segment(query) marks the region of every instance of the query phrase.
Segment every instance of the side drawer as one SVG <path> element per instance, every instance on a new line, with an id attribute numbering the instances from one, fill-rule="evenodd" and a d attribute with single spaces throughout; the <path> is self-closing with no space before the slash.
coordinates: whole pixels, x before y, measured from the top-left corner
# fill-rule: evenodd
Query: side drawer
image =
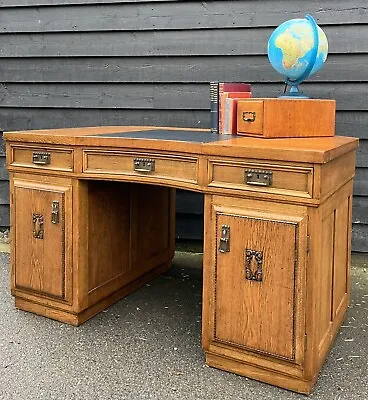
<path id="1" fill-rule="evenodd" d="M 251 191 L 309 198 L 313 198 L 313 165 L 300 165 L 257 162 L 242 162 L 230 160 L 225 160 L 209 159 L 209 187 L 213 187 Z"/>
<path id="2" fill-rule="evenodd" d="M 70 149 L 38 146 L 24 146 L 12 145 L 10 155 L 11 158 L 9 164 L 10 166 L 23 167 L 38 169 L 44 169 L 73 172 L 73 150 Z"/>
<path id="3" fill-rule="evenodd" d="M 95 174 L 111 174 L 124 176 L 135 177 L 139 180 L 153 181 L 157 179 L 171 181 L 177 181 L 197 184 L 198 164 L 198 158 L 194 157 L 181 156 L 152 153 L 134 152 L 124 152 L 92 150 L 83 150 L 83 172 Z"/>

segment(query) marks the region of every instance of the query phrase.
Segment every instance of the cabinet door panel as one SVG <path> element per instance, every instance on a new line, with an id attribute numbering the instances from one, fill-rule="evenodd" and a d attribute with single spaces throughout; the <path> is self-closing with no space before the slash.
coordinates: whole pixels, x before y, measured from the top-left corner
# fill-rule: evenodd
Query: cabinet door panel
<path id="1" fill-rule="evenodd" d="M 67 257 L 66 252 L 67 247 L 65 225 L 65 207 L 66 199 L 69 195 L 69 187 L 58 187 L 29 182 L 15 181 L 14 186 L 13 229 L 15 229 L 15 244 L 14 283 L 15 289 L 65 301 L 71 298 L 70 268 L 66 264 Z"/>
<path id="2" fill-rule="evenodd" d="M 224 253 L 219 250 L 219 239 L 216 248 L 215 291 L 215 340 L 259 352 L 290 360 L 296 360 L 296 343 L 301 331 L 297 329 L 300 300 L 298 296 L 300 275 L 298 260 L 300 225 L 304 219 L 279 219 L 270 215 L 262 217 L 216 213 L 217 238 L 221 238 L 223 226 L 228 226 L 230 230 L 229 251 Z"/>

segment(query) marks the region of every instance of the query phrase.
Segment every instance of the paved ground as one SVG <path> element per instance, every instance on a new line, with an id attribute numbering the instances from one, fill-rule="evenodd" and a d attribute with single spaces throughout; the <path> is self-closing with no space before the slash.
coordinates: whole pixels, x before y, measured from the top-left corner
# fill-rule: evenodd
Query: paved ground
<path id="1" fill-rule="evenodd" d="M 81 326 L 76 328 L 24 312 L 15 310 L 9 290 L 9 255 L 0 252 L 0 400 L 55 399 L 69 400 L 140 399 L 226 400 L 251 399 L 306 399 L 306 397 L 259 382 L 204 366 L 204 358 L 201 348 L 201 255 L 178 253 L 172 270 L 119 302 Z M 318 382 L 310 399 L 337 400 L 368 400 L 367 360 L 368 350 L 368 257 L 355 257 L 352 272 L 352 301 L 345 321 L 334 346 L 320 374 Z"/>

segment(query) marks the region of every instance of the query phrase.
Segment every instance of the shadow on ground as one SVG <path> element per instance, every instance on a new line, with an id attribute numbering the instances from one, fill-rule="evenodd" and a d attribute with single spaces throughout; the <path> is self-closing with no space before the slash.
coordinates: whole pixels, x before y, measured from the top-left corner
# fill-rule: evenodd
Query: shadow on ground
<path id="1" fill-rule="evenodd" d="M 9 289 L 9 254 L 0 253 L 0 399 L 9 400 L 48 399 L 84 399 L 89 400 L 120 399 L 183 399 L 187 400 L 270 399 L 307 399 L 301 395 L 229 373 L 206 367 L 201 346 L 201 304 L 202 284 L 201 255 L 178 252 L 170 271 L 135 292 L 77 328 L 28 313 L 16 310 Z M 352 268 L 352 299 L 346 318 L 320 375 L 310 399 L 336 400 L 350 399 L 364 400 L 368 398 L 367 364 L 368 346 L 368 286 L 367 257 L 361 256 Z"/>

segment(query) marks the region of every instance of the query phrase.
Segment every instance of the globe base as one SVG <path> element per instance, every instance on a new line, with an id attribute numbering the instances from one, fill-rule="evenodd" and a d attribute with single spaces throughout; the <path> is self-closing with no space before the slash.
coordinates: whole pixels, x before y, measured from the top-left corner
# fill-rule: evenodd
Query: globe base
<path id="1" fill-rule="evenodd" d="M 305 95 L 304 94 L 303 92 L 299 91 L 298 86 L 296 85 L 290 85 L 290 89 L 289 90 L 284 92 L 283 94 L 278 97 L 280 98 L 284 98 L 303 99 L 308 99 L 309 97 Z"/>

